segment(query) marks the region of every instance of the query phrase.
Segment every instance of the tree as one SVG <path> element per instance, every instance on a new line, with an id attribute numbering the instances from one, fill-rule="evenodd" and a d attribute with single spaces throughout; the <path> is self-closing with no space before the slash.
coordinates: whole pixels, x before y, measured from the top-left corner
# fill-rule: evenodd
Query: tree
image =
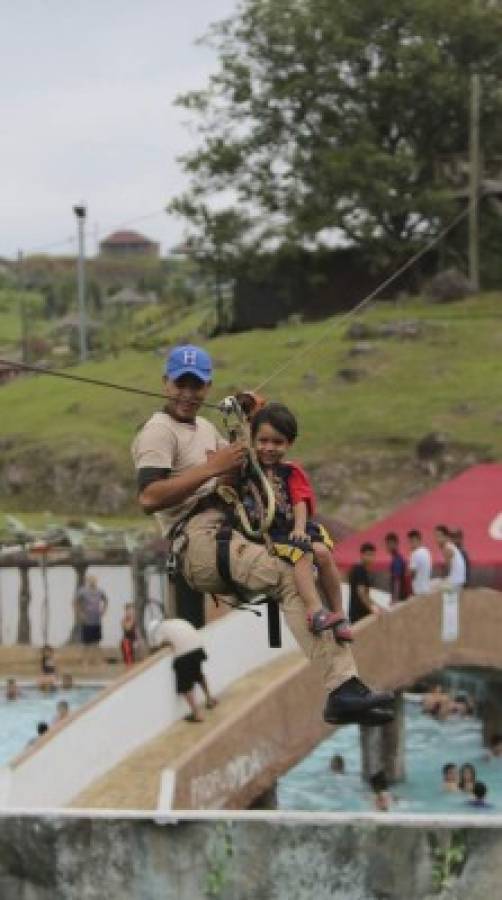
<path id="1" fill-rule="evenodd" d="M 469 77 L 474 70 L 483 74 L 482 134 L 485 153 L 501 146 L 502 4 L 473 0 L 243 0 L 239 15 L 213 27 L 210 38 L 219 50 L 220 67 L 205 90 L 187 93 L 177 102 L 199 117 L 200 147 L 181 161 L 192 182 L 188 191 L 170 206 L 187 217 L 213 266 L 231 268 L 243 253 L 284 244 L 312 248 L 334 238 L 357 245 L 382 263 L 401 253 L 412 242 L 437 232 L 454 203 L 442 174 L 441 160 L 468 151 Z M 225 241 L 217 242 L 218 226 L 224 224 Z"/>

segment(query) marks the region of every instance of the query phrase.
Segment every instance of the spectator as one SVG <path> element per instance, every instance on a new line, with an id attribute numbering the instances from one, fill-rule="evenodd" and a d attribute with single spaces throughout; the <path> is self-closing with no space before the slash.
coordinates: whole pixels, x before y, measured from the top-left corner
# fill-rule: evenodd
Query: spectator
<path id="1" fill-rule="evenodd" d="M 460 767 L 459 776 L 459 790 L 465 793 L 473 794 L 476 778 L 476 771 L 474 766 L 470 763 L 465 763 Z"/>
<path id="2" fill-rule="evenodd" d="M 422 696 L 422 711 L 429 714 L 434 717 L 443 717 L 444 711 L 448 714 L 451 702 L 449 695 L 443 690 L 440 684 L 435 684 Z"/>
<path id="3" fill-rule="evenodd" d="M 62 700 L 57 703 L 56 710 L 56 715 L 54 719 L 52 724 L 54 725 L 59 723 L 68 717 L 69 713 L 69 705 L 66 700 Z"/>
<path id="4" fill-rule="evenodd" d="M 459 790 L 459 774 L 457 765 L 453 763 L 447 763 L 442 767 L 443 785 L 443 791 L 448 792 L 455 792 Z"/>
<path id="5" fill-rule="evenodd" d="M 462 717 L 473 715 L 475 710 L 475 706 L 473 701 L 466 693 L 456 694 L 452 704 L 452 712 Z"/>
<path id="6" fill-rule="evenodd" d="M 121 622 L 123 636 L 121 642 L 121 650 L 123 660 L 126 666 L 131 665 L 135 662 L 138 637 L 138 633 L 134 603 L 126 603 L 124 609 L 124 615 Z"/>
<path id="7" fill-rule="evenodd" d="M 466 804 L 472 807 L 480 809 L 486 809 L 493 808 L 493 804 L 492 804 L 486 800 L 487 790 L 486 784 L 480 781 L 475 782 L 473 792 L 473 798 L 466 801 Z"/>
<path id="8" fill-rule="evenodd" d="M 434 579 L 431 584 L 432 588 L 437 590 L 456 591 L 460 590 L 465 584 L 466 572 L 464 558 L 451 539 L 450 532 L 448 528 L 444 525 L 437 525 L 434 530 L 437 543 L 443 555 L 446 569 L 446 576 L 442 579 Z"/>
<path id="9" fill-rule="evenodd" d="M 15 678 L 11 677 L 7 679 L 5 687 L 5 697 L 7 701 L 14 701 L 18 699 L 20 695 L 20 691 Z"/>
<path id="10" fill-rule="evenodd" d="M 414 596 L 420 596 L 430 593 L 430 587 L 432 568 L 432 560 L 430 550 L 423 545 L 421 531 L 414 529 L 409 531 L 407 535 L 411 552 L 409 563 L 409 569 L 412 581 L 412 592 Z"/>
<path id="11" fill-rule="evenodd" d="M 502 734 L 496 733 L 489 739 L 489 746 L 488 750 L 487 759 L 497 758 L 502 757 Z"/>
<path id="12" fill-rule="evenodd" d="M 372 613 L 381 613 L 381 607 L 371 599 L 370 592 L 372 585 L 371 572 L 374 561 L 376 549 L 374 544 L 366 542 L 360 546 L 360 562 L 351 568 L 349 575 L 350 594 L 349 599 L 349 617 L 352 624 Z"/>
<path id="13" fill-rule="evenodd" d="M 396 603 L 406 599 L 409 595 L 409 581 L 406 570 L 406 562 L 399 550 L 399 539 L 397 533 L 391 532 L 385 536 L 385 542 L 386 548 L 391 558 L 390 569 L 390 584 L 391 602 Z"/>
<path id="14" fill-rule="evenodd" d="M 176 678 L 176 692 L 184 697 L 191 711 L 186 720 L 192 722 L 202 722 L 203 718 L 196 700 L 194 690 L 195 686 L 199 684 L 206 698 L 206 708 L 211 709 L 217 704 L 217 700 L 212 696 L 202 669 L 202 663 L 208 659 L 202 645 L 200 634 L 191 623 L 183 619 L 174 618 L 151 622 L 148 628 L 148 640 L 152 649 L 158 649 L 163 646 L 170 646 L 173 651 L 173 666 Z"/>
<path id="15" fill-rule="evenodd" d="M 336 754 L 330 759 L 330 767 L 331 771 L 335 774 L 345 774 L 345 764 L 343 756 Z"/>
<path id="16" fill-rule="evenodd" d="M 102 638 L 102 620 L 108 605 L 108 600 L 104 592 L 98 587 L 97 580 L 93 575 L 87 575 L 84 584 L 78 591 L 76 597 L 77 612 L 78 618 L 82 625 L 82 640 L 84 648 L 84 656 L 83 662 L 86 667 L 92 662 L 94 663 L 102 661 L 99 645 Z"/>
<path id="17" fill-rule="evenodd" d="M 45 721 L 41 721 L 37 723 L 36 731 L 37 731 L 35 736 L 28 741 L 27 746 L 31 746 L 36 743 L 38 739 L 44 735 L 49 730 L 49 726 Z"/>
<path id="18" fill-rule="evenodd" d="M 464 545 L 464 535 L 462 529 L 458 528 L 454 530 L 453 529 L 451 537 L 453 542 L 463 557 L 465 565 L 465 586 L 469 586 L 471 581 L 471 562 Z"/>
<path id="19" fill-rule="evenodd" d="M 387 778 L 383 770 L 382 770 L 370 777 L 370 784 L 374 793 L 374 803 L 376 811 L 389 811 L 392 799 L 388 789 L 388 785 Z"/>
<path id="20" fill-rule="evenodd" d="M 57 667 L 55 659 L 54 649 L 49 645 L 44 645 L 42 649 L 40 658 L 41 670 L 37 683 L 40 690 L 45 691 L 52 691 L 56 689 Z"/>

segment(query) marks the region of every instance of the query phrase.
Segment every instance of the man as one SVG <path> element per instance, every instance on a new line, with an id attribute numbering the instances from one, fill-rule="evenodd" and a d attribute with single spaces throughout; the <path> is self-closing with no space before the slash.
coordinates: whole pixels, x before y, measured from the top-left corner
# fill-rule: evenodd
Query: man
<path id="1" fill-rule="evenodd" d="M 459 773 L 457 765 L 451 762 L 448 762 L 442 768 L 442 776 L 443 780 L 442 785 L 442 789 L 444 792 L 453 793 L 459 791 Z"/>
<path id="2" fill-rule="evenodd" d="M 98 586 L 97 579 L 92 575 L 86 575 L 84 585 L 77 591 L 76 600 L 77 616 L 82 628 L 81 637 L 84 649 L 83 663 L 86 667 L 91 663 L 96 663 L 102 661 L 99 647 L 102 637 L 102 630 L 101 623 L 108 606 L 108 600 L 105 594 Z"/>
<path id="3" fill-rule="evenodd" d="M 409 569 L 412 580 L 412 591 L 414 596 L 421 596 L 430 593 L 430 587 L 432 568 L 432 559 L 430 551 L 423 545 L 421 532 L 416 529 L 411 529 L 407 535 L 411 552 L 409 563 Z"/>
<path id="4" fill-rule="evenodd" d="M 487 787 L 485 783 L 480 781 L 476 781 L 473 790 L 473 798 L 466 801 L 466 804 L 473 808 L 482 809 L 492 809 L 494 805 L 486 800 L 487 791 Z"/>
<path id="5" fill-rule="evenodd" d="M 350 622 L 354 623 L 373 613 L 378 614 L 383 610 L 378 604 L 371 599 L 370 590 L 373 585 L 371 574 L 375 558 L 376 548 L 374 544 L 367 542 L 360 546 L 360 562 L 353 566 L 349 574 L 349 616 Z"/>
<path id="6" fill-rule="evenodd" d="M 432 582 L 433 588 L 441 590 L 452 591 L 459 590 L 465 585 L 466 577 L 466 570 L 464 558 L 451 539 L 450 530 L 444 525 L 437 525 L 434 530 L 436 540 L 445 560 L 446 574 L 444 579 L 437 579 Z"/>
<path id="7" fill-rule="evenodd" d="M 204 721 L 196 700 L 194 689 L 198 683 L 205 696 L 207 709 L 213 709 L 217 704 L 217 700 L 212 696 L 202 669 L 202 664 L 207 658 L 200 636 L 200 632 L 189 622 L 183 619 L 174 618 L 169 620 L 151 622 L 148 628 L 148 641 L 152 649 L 158 649 L 163 646 L 169 646 L 173 652 L 173 667 L 176 679 L 176 692 L 184 697 L 190 709 L 190 713 L 185 719 L 190 722 L 200 722 Z"/>
<path id="8" fill-rule="evenodd" d="M 384 537 L 386 548 L 391 558 L 390 571 L 390 585 L 391 601 L 393 604 L 407 599 L 409 594 L 408 587 L 408 582 L 406 572 L 406 562 L 399 550 L 399 539 L 397 533 L 391 532 Z"/>
<path id="9" fill-rule="evenodd" d="M 165 410 L 156 413 L 147 421 L 133 442 L 132 452 L 138 480 L 139 502 L 145 513 L 156 513 L 165 536 L 176 526 L 178 544 L 181 530 L 180 564 L 185 578 L 191 587 L 201 592 L 229 594 L 228 578 L 218 568 L 217 539 L 226 516 L 215 490 L 220 479 L 240 474 L 249 449 L 241 440 L 227 445 L 213 425 L 197 414 L 210 389 L 212 376 L 212 363 L 208 354 L 199 347 L 187 345 L 174 348 L 169 355 L 163 380 L 166 402 Z M 232 531 L 228 548 L 228 566 L 232 582 L 253 593 L 266 592 L 281 602 L 288 625 L 306 655 L 322 672 L 328 696 L 324 712 L 324 719 L 331 723 L 354 722 L 379 725 L 392 719 L 392 695 L 386 692 L 373 693 L 357 678 L 357 670 L 350 649 L 337 645 L 330 631 L 315 637 L 309 632 L 301 599 L 296 591 L 292 569 L 286 562 L 270 555 L 264 545 L 252 542 L 236 531 Z"/>

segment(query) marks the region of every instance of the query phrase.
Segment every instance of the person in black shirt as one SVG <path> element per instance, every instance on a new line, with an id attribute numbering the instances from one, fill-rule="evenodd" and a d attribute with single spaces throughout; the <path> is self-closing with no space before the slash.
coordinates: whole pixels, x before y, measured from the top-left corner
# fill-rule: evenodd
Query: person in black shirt
<path id="1" fill-rule="evenodd" d="M 374 544 L 368 542 L 362 544 L 360 548 L 360 563 L 353 566 L 349 574 L 350 597 L 349 602 L 349 614 L 350 622 L 354 623 L 368 615 L 374 613 L 378 614 L 381 610 L 380 606 L 370 599 L 370 589 L 372 585 L 371 572 L 374 561 L 376 549 Z"/>
<path id="2" fill-rule="evenodd" d="M 393 532 L 389 532 L 385 537 L 385 545 L 390 557 L 390 590 L 392 604 L 407 599 L 410 593 L 409 586 L 409 580 L 407 577 L 407 571 L 406 562 L 399 549 L 399 538 L 397 534 Z"/>

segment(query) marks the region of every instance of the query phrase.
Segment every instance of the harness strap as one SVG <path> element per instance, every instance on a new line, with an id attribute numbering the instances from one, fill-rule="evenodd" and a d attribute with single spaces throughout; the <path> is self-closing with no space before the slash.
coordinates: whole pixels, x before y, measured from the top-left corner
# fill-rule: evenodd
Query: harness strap
<path id="1" fill-rule="evenodd" d="M 230 525 L 223 523 L 216 534 L 216 564 L 219 575 L 239 601 L 237 608 L 246 609 L 259 615 L 260 613 L 253 609 L 244 590 L 232 577 L 230 566 L 230 546 L 233 530 Z M 277 600 L 270 598 L 263 601 L 267 604 L 269 643 L 270 647 L 277 648 L 282 646 L 279 607 Z"/>

